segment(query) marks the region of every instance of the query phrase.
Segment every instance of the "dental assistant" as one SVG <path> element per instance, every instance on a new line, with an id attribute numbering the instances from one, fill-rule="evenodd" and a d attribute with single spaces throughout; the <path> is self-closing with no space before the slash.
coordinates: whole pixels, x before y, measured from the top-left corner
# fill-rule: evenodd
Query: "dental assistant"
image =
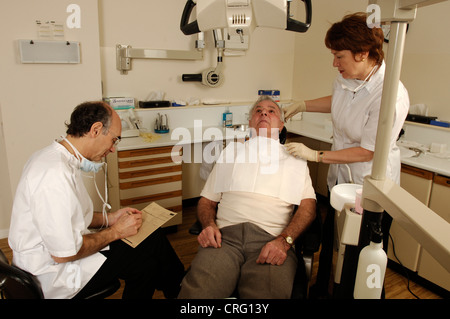
<path id="1" fill-rule="evenodd" d="M 367 13 L 355 13 L 344 17 L 342 21 L 333 24 L 326 34 L 325 43 L 333 55 L 333 65 L 339 72 L 333 84 L 332 95 L 312 100 L 296 102 L 284 109 L 286 120 L 299 112 L 314 112 L 331 113 L 333 128 L 333 143 L 330 151 L 313 150 L 300 143 L 288 143 L 285 148 L 292 154 L 310 161 L 330 164 L 328 173 L 327 182 L 329 193 L 336 184 L 353 182 L 359 184 L 363 184 L 363 178 L 371 173 L 382 93 L 385 68 L 383 46 L 384 37 L 381 28 L 369 28 L 366 23 Z M 409 109 L 409 97 L 406 89 L 403 84 L 399 83 L 393 128 L 390 143 L 390 150 L 387 162 L 387 177 L 395 182 L 400 184 L 400 152 L 396 144 L 397 139 L 406 117 Z M 334 215 L 334 210 L 330 205 L 324 225 L 324 234 L 323 245 L 319 263 L 319 272 L 315 289 L 319 296 L 326 294 L 328 285 L 331 267 Z M 383 217 L 384 249 L 387 249 L 387 241 L 392 218 L 385 212 Z"/>
<path id="2" fill-rule="evenodd" d="M 75 108 L 67 125 L 67 136 L 34 153 L 25 166 L 17 188 L 12 213 L 9 237 L 9 244 L 13 251 L 13 263 L 36 276 L 40 282 L 45 299 L 84 298 L 106 286 L 110 282 L 119 278 L 126 281 L 122 298 L 151 298 L 155 288 L 163 290 L 166 295 L 173 297 L 178 294 L 179 284 L 184 274 L 184 267 L 176 255 L 169 242 L 160 230 L 153 233 L 136 248 L 132 248 L 120 240 L 137 233 L 142 224 L 142 212 L 134 208 L 123 208 L 111 213 L 105 212 L 108 205 L 104 199 L 103 212 L 94 212 L 92 201 L 84 185 L 82 175 L 91 172 L 97 172 L 105 163 L 99 162 L 115 149 L 120 140 L 121 130 L 121 121 L 117 113 L 108 105 L 100 101 L 82 103 Z"/>

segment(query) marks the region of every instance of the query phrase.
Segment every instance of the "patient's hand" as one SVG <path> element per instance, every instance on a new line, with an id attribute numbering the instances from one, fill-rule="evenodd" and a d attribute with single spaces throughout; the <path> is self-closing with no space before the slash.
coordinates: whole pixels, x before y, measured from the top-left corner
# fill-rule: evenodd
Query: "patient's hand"
<path id="1" fill-rule="evenodd" d="M 278 237 L 264 245 L 256 262 L 261 264 L 268 263 L 274 265 L 282 265 L 287 257 L 287 251 L 290 247 L 286 247 L 285 241 L 282 237 Z"/>
<path id="2" fill-rule="evenodd" d="M 220 248 L 221 246 L 222 239 L 221 238 L 221 233 L 219 229 L 216 225 L 212 226 L 208 226 L 202 230 L 202 231 L 197 238 L 199 244 L 204 248 L 209 247 Z"/>

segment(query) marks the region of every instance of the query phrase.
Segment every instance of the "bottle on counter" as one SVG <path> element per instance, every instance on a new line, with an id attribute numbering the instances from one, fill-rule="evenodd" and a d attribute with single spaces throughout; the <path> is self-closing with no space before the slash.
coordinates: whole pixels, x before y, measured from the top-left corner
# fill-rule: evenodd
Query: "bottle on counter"
<path id="1" fill-rule="evenodd" d="M 233 118 L 233 114 L 230 112 L 228 107 L 227 107 L 224 112 L 223 115 L 223 127 L 230 127 L 232 126 Z"/>

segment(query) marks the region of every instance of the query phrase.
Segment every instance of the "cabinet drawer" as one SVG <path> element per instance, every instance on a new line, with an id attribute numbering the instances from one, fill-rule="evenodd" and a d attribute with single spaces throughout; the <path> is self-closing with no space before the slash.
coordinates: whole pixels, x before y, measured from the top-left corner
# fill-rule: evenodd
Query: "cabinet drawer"
<path id="1" fill-rule="evenodd" d="M 149 148 L 132 150 L 123 151 L 119 151 L 118 154 L 118 158 L 124 158 L 133 157 L 144 156 L 160 154 L 168 153 L 172 153 L 173 146 L 168 146 L 166 147 Z"/>
<path id="2" fill-rule="evenodd" d="M 137 180 L 128 182 L 122 182 L 118 185 L 121 190 L 135 188 L 148 186 L 162 184 L 174 182 L 183 180 L 182 179 L 181 173 L 177 175 L 173 175 L 160 177 L 156 178 L 148 179 Z"/>
<path id="3" fill-rule="evenodd" d="M 181 152 L 181 148 L 174 148 L 170 146 L 166 147 L 163 147 L 122 151 L 118 152 L 118 164 L 119 170 L 123 169 L 127 169 L 145 166 L 149 166 L 166 164 L 181 165 L 181 163 L 177 162 L 180 156 Z"/>
<path id="4" fill-rule="evenodd" d="M 450 187 L 450 177 L 443 176 L 439 175 L 436 175 L 434 178 L 434 183 L 441 185 L 441 186 Z"/>
<path id="5" fill-rule="evenodd" d="M 395 244 L 396 257 L 393 253 L 392 241 L 389 241 L 388 256 L 393 261 L 398 262 L 397 257 L 404 266 L 413 271 L 417 271 L 420 255 L 421 247 L 414 237 L 399 226 L 395 220 L 394 220 L 390 229 L 390 234 L 392 237 Z M 423 203 L 423 204 L 428 206 L 433 182 L 433 173 L 428 171 L 402 164 L 401 171 L 400 185 L 408 192 Z"/>
<path id="6" fill-rule="evenodd" d="M 423 178 L 428 180 L 432 180 L 433 178 L 434 173 L 421 169 L 407 165 L 403 164 L 401 166 L 401 172 Z"/>
<path id="7" fill-rule="evenodd" d="M 433 183 L 433 177 L 434 173 L 424 170 L 404 165 L 403 164 L 401 170 L 400 185 L 404 189 L 427 206 L 429 205 L 430 196 Z"/>
<path id="8" fill-rule="evenodd" d="M 115 209 L 122 207 L 133 207 L 141 210 L 151 203 L 155 202 L 168 209 L 178 213 L 178 215 L 163 226 L 176 225 L 182 223 L 182 164 L 178 160 L 182 151 L 181 147 L 166 146 L 162 147 L 139 149 L 122 151 L 116 152 L 114 157 L 110 157 L 109 160 L 114 167 L 108 171 L 111 186 L 109 188 L 111 202 Z"/>
<path id="9" fill-rule="evenodd" d="M 430 200 L 430 206 L 429 204 L 430 209 L 447 221 L 450 224 L 450 207 L 449 203 L 450 193 L 450 178 L 444 176 L 436 175 L 434 178 L 434 182 Z"/>
<path id="10" fill-rule="evenodd" d="M 122 199 L 120 201 L 121 206 L 125 207 L 126 206 L 130 206 L 134 207 L 138 204 L 149 202 L 148 203 L 155 201 L 158 201 L 164 199 L 175 198 L 179 198 L 180 204 L 181 202 L 182 191 L 181 189 L 179 190 L 172 191 L 161 193 L 151 194 L 144 196 L 130 198 Z"/>
<path id="11" fill-rule="evenodd" d="M 139 178 L 156 175 L 163 174 L 168 174 L 173 173 L 182 172 L 182 165 L 176 165 L 174 166 L 162 166 L 140 170 L 122 171 L 119 172 L 119 179 L 123 180 L 130 179 Z"/>
<path id="12" fill-rule="evenodd" d="M 150 166 L 162 164 L 173 163 L 172 157 L 170 156 L 161 156 L 163 157 L 158 157 L 150 158 L 135 160 L 123 161 L 119 161 L 118 164 L 119 170 L 121 169 L 134 168 L 145 166 Z"/>

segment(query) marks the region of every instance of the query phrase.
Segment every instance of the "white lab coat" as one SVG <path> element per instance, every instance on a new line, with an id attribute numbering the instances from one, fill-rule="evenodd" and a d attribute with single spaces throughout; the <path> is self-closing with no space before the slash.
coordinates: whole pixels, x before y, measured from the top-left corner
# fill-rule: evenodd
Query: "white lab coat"
<path id="1" fill-rule="evenodd" d="M 333 125 L 333 141 L 332 150 L 339 150 L 359 146 L 371 151 L 375 151 L 375 144 L 381 101 L 384 76 L 385 72 L 385 63 L 383 63 L 379 69 L 362 89 L 355 94 L 348 90 L 343 89 L 337 78 L 334 83 L 331 110 L 331 114 Z M 401 166 L 400 157 L 400 152 L 396 144 L 397 139 L 409 109 L 409 98 L 408 93 L 401 81 L 399 84 L 394 122 L 390 144 L 390 151 L 388 156 L 386 176 L 398 184 L 400 181 L 400 170 Z M 330 192 L 334 185 L 342 183 L 348 183 L 350 180 L 347 167 L 342 164 L 330 164 L 327 181 Z M 373 160 L 366 162 L 360 162 L 348 164 L 355 183 L 362 184 L 365 176 L 371 174 Z"/>
<path id="2" fill-rule="evenodd" d="M 33 154 L 25 167 L 17 189 L 13 206 L 9 238 L 9 244 L 13 251 L 13 263 L 19 267 L 37 276 L 41 284 L 45 298 L 72 298 L 90 280 L 106 259 L 102 254 L 98 253 L 74 262 L 59 264 L 55 263 L 51 256 L 60 257 L 67 257 L 76 255 L 82 244 L 82 235 L 91 232 L 87 229 L 93 218 L 93 204 L 85 188 L 79 168 L 79 161 L 59 143 L 55 141 L 47 147 Z"/>

